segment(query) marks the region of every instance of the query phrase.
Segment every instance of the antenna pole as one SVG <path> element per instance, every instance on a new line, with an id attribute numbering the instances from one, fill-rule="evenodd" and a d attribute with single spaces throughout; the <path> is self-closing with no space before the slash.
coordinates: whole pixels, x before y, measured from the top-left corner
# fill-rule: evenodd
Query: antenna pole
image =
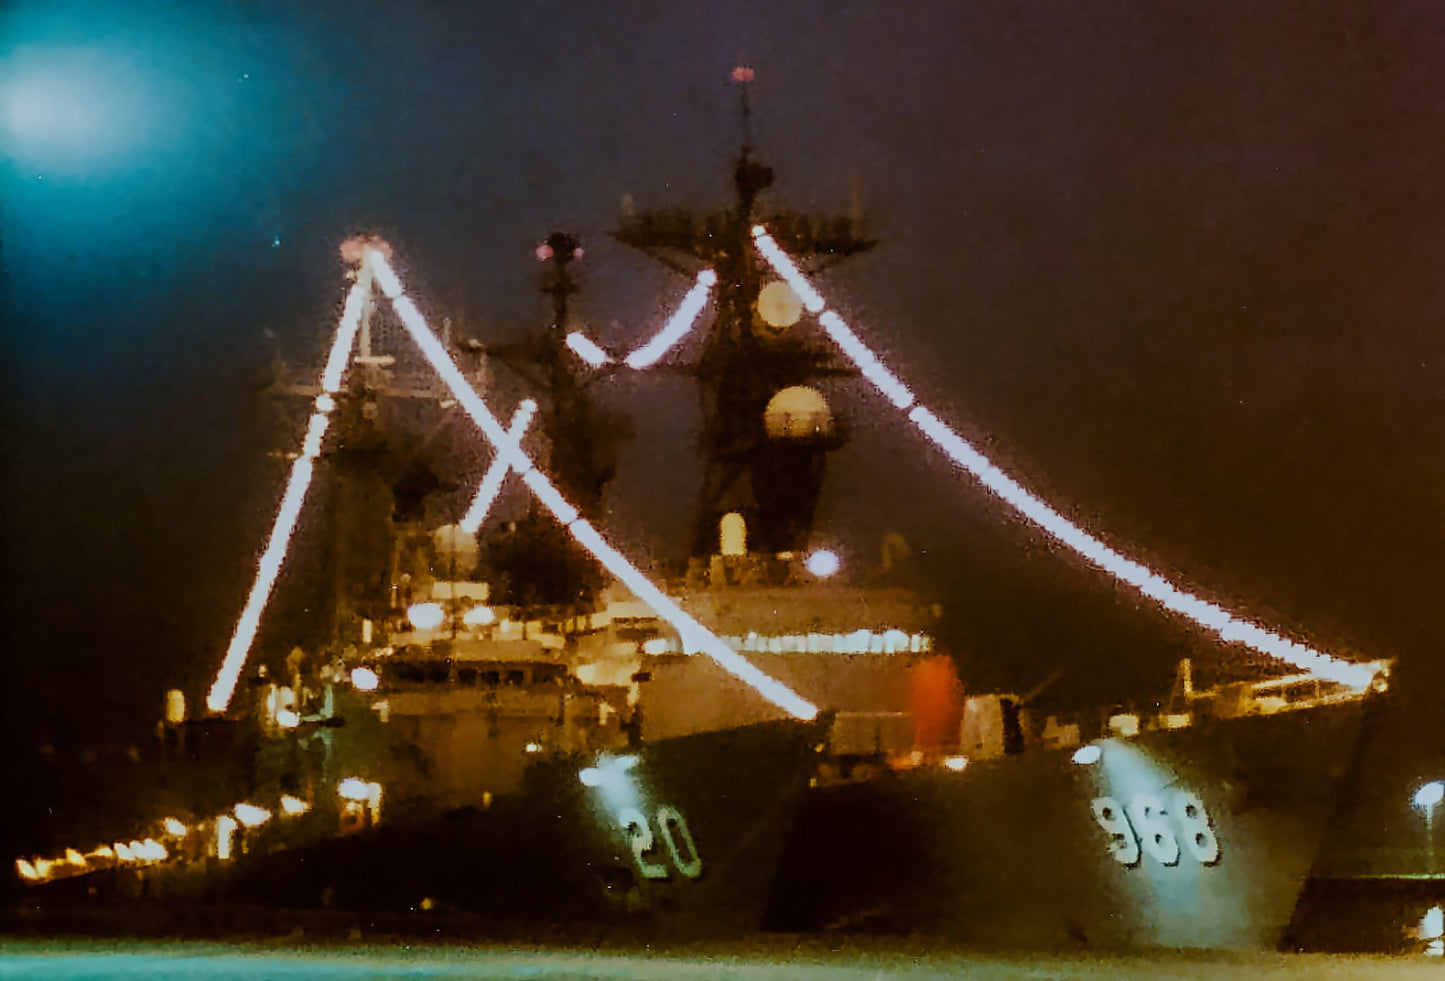
<path id="1" fill-rule="evenodd" d="M 754 75 L 753 69 L 745 66 L 739 66 L 733 69 L 732 78 L 740 84 L 740 99 L 742 134 L 742 143 L 743 157 L 747 156 L 752 147 L 750 91 Z"/>

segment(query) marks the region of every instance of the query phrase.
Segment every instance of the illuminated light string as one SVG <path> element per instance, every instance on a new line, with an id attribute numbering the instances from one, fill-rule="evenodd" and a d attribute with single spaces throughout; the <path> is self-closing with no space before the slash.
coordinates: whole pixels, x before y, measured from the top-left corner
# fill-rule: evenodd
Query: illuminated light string
<path id="1" fill-rule="evenodd" d="M 762 225 L 751 230 L 760 253 L 818 318 L 821 326 L 863 374 L 927 438 L 951 460 L 1031 522 L 1090 562 L 1171 611 L 1185 616 L 1227 642 L 1240 643 L 1269 656 L 1339 682 L 1360 688 L 1370 684 L 1374 668 L 1332 657 L 1235 616 L 1220 607 L 1184 591 L 1140 563 L 1130 560 L 1071 522 L 1007 475 L 927 408 L 916 403 L 915 396 L 826 304 Z"/>
<path id="2" fill-rule="evenodd" d="M 207 706 L 213 712 L 224 712 L 230 703 L 240 672 L 249 654 L 265 607 L 284 561 L 289 543 L 314 472 L 314 461 L 320 453 L 323 438 L 336 405 L 334 395 L 338 390 L 357 333 L 369 286 L 364 277 L 359 277 L 349 292 L 321 381 L 322 392 L 317 396 L 300 454 L 293 463 L 280 507 L 258 566 L 256 577 L 217 676 L 207 696 Z"/>
<path id="3" fill-rule="evenodd" d="M 766 699 L 799 719 L 815 719 L 818 709 L 785 685 L 753 666 L 680 608 L 600 535 L 535 466 L 516 438 L 507 431 L 467 381 L 410 298 L 405 296 L 400 282 L 384 256 L 374 249 L 367 249 L 366 258 L 376 280 L 412 338 L 458 402 L 494 446 L 499 460 L 507 464 L 576 540 L 635 595 L 675 628 L 687 649 L 699 651 L 759 692 Z M 706 269 L 673 320 L 677 320 L 690 306 L 688 301 L 705 294 L 717 277 Z M 695 299 L 688 319 L 695 318 L 703 300 Z"/>
<path id="4" fill-rule="evenodd" d="M 600 367 L 611 362 L 610 355 L 586 335 L 580 332 L 573 331 L 566 336 L 565 343 L 577 356 L 592 367 Z"/>
<path id="5" fill-rule="evenodd" d="M 633 369 L 645 369 L 657 363 L 663 355 L 689 333 L 707 302 L 711 289 L 717 282 L 716 274 L 711 268 L 699 271 L 694 285 L 685 296 L 675 313 L 653 337 L 627 357 L 626 364 Z"/>
<path id="6" fill-rule="evenodd" d="M 469 507 L 460 524 L 461 529 L 468 534 L 475 534 L 487 516 L 499 495 L 503 481 L 511 469 L 511 465 L 498 454 L 488 467 Z M 509 423 L 508 434 L 514 439 L 520 441 L 531 422 L 538 406 L 532 399 L 526 399 L 519 404 Z"/>

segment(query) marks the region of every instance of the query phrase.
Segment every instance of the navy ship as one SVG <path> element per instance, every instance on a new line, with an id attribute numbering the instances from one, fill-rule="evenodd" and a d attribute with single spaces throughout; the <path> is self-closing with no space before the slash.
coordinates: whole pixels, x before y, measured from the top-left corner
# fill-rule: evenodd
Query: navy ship
<path id="1" fill-rule="evenodd" d="M 1363 799 L 1359 754 L 1366 720 L 1386 713 L 1391 665 L 1384 661 L 1356 666 L 1334 678 L 1259 659 L 1230 677 L 1182 662 L 1174 691 L 1150 699 L 1163 708 L 1147 714 L 1112 709 L 1068 719 L 1038 717 L 1031 694 L 969 692 L 931 636 L 938 609 L 880 569 L 867 576 L 841 569 L 814 517 L 828 457 L 847 443 L 847 425 L 830 408 L 826 389 L 862 372 L 892 399 L 902 386 L 866 357 L 850 364 L 794 326 L 808 306 L 759 244 L 763 236 L 810 275 L 872 248 L 859 216 L 817 218 L 767 210 L 759 199 L 774 177 L 749 144 L 744 93 L 744 145 L 734 168 L 735 204 L 715 214 L 628 213 L 616 236 L 686 276 L 711 267 L 720 281 L 717 317 L 687 367 L 703 391 L 702 470 L 689 574 L 674 590 L 679 602 L 761 667 L 834 713 L 826 752 L 790 841 L 766 923 L 776 930 L 924 932 L 971 944 L 1037 948 L 1254 950 L 1311 945 L 1307 896 L 1338 880 L 1335 838 L 1350 801 Z M 642 705 L 649 732 L 671 736 L 775 717 L 779 712 L 749 691 L 727 688 L 722 672 L 664 632 L 650 646 Z M 1427 909 L 1409 914 L 1410 929 L 1433 930 Z"/>
<path id="2" fill-rule="evenodd" d="M 315 780 L 289 776 L 268 791 L 277 806 L 226 814 L 227 858 L 213 817 L 187 845 L 161 831 L 118 848 L 24 860 L 21 876 L 62 884 L 93 864 L 143 863 L 161 877 L 160 851 L 193 848 L 202 867 L 233 863 L 227 877 L 197 879 L 216 901 L 373 910 L 462 911 L 488 917 L 670 924 L 686 929 L 925 933 L 980 946 L 1105 949 L 1437 948 L 1442 937 L 1433 852 L 1434 795 L 1403 767 L 1390 664 L 1365 665 L 1357 685 L 1269 666 L 1195 686 L 1211 669 L 1187 664 L 1151 714 L 1109 709 L 1069 719 L 1038 717 L 1032 694 L 970 692 L 934 636 L 940 610 L 898 575 L 906 547 L 885 541 L 882 566 L 868 575 L 842 568 L 815 515 L 829 456 L 848 442 L 826 393 L 858 372 L 794 328 L 806 306 L 756 251 L 755 222 L 811 273 L 872 248 L 857 211 L 839 218 L 765 212 L 760 200 L 774 179 L 744 131 L 731 207 L 708 216 L 627 210 L 615 236 L 684 276 L 717 283 L 715 313 L 689 361 L 671 353 L 690 321 L 632 352 L 626 367 L 643 370 L 667 357 L 702 389 L 701 478 L 687 564 L 668 582 L 670 598 L 752 663 L 828 711 L 815 723 L 798 723 L 726 673 L 649 607 L 613 583 L 577 577 L 540 523 L 518 522 L 510 556 L 550 553 L 558 563 L 544 576 L 493 575 L 497 596 L 456 575 L 456 535 L 419 534 L 429 558 L 406 575 L 396 562 L 381 580 L 398 592 L 348 618 L 315 682 L 256 679 L 249 704 L 273 749 L 312 754 Z M 620 361 L 567 325 L 569 239 L 547 242 L 556 313 L 541 377 L 554 419 L 573 419 L 590 382 L 618 369 Z M 573 442 L 570 492 L 585 512 L 597 502 L 585 485 L 610 471 L 594 434 Z M 315 829 L 300 867 L 294 829 L 309 817 Z M 564 585 L 564 595 L 524 594 L 542 582 Z M 490 556 L 495 572 L 507 569 L 509 550 Z"/>
<path id="3" fill-rule="evenodd" d="M 336 437 L 320 455 L 330 534 L 319 548 L 322 590 L 310 621 L 313 646 L 261 657 L 227 711 L 188 719 L 183 693 L 171 692 L 158 734 L 159 774 L 122 835 L 87 826 L 83 837 L 15 860 L 27 910 L 60 916 L 100 911 L 111 929 L 143 914 L 182 929 L 202 922 L 266 922 L 264 911 L 372 918 L 402 930 L 453 916 L 459 931 L 591 923 L 671 936 L 743 933 L 759 927 L 787 832 L 817 763 L 821 723 L 788 718 L 653 739 L 641 732 L 639 667 L 655 615 L 618 584 L 605 581 L 538 508 L 478 539 L 475 533 L 491 503 L 480 489 L 466 515 L 459 514 L 459 481 L 446 473 L 452 403 L 387 344 L 396 328 L 369 302 L 362 313 L 351 385 L 336 397 Z M 575 282 L 568 266 L 582 251 L 570 236 L 557 232 L 538 249 L 554 319 L 542 333 L 486 352 L 487 360 L 511 365 L 542 402 L 540 431 L 557 485 L 587 516 L 599 516 L 614 467 L 607 450 L 622 425 L 596 406 L 566 341 Z M 285 385 L 286 394 L 328 398 L 317 386 Z"/>

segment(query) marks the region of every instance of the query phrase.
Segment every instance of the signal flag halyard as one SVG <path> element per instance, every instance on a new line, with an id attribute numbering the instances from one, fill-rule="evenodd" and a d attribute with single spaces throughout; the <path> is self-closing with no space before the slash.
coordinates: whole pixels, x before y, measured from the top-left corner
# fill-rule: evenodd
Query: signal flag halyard
<path id="1" fill-rule="evenodd" d="M 626 364 L 633 369 L 644 369 L 652 366 L 671 348 L 689 333 L 707 302 L 711 289 L 717 282 L 716 273 L 710 269 L 703 269 L 697 275 L 694 285 L 685 296 L 675 313 L 650 340 L 633 351 L 626 359 Z"/>
<path id="2" fill-rule="evenodd" d="M 293 463 L 281 504 L 257 569 L 257 574 L 217 676 L 207 696 L 207 705 L 211 712 L 224 712 L 229 705 L 240 673 L 254 641 L 261 617 L 281 568 L 314 472 L 314 461 L 319 456 L 322 442 L 349 357 L 356 338 L 370 286 L 365 277 L 359 277 L 347 295 L 342 315 L 321 380 L 321 391 L 316 398 L 301 452 Z"/>
<path id="3" fill-rule="evenodd" d="M 460 523 L 461 530 L 469 534 L 476 534 L 499 495 L 502 483 L 510 470 L 510 464 L 498 455 L 493 459 L 477 489 L 472 502 Z M 519 440 L 525 433 L 538 406 L 532 399 L 524 399 L 515 411 L 509 424 L 508 433 Z"/>
<path id="4" fill-rule="evenodd" d="M 915 396 L 827 304 L 761 224 L 751 230 L 760 254 L 803 300 L 808 310 L 819 315 L 819 324 L 863 374 L 924 436 L 956 464 L 1028 520 L 1091 563 L 1170 611 L 1184 616 L 1228 642 L 1243 644 L 1268 656 L 1354 687 L 1365 688 L 1373 679 L 1376 668 L 1327 655 L 1240 618 L 1218 606 L 1182 590 L 1157 573 L 1126 557 L 1075 525 L 1010 477 L 917 400 Z"/>

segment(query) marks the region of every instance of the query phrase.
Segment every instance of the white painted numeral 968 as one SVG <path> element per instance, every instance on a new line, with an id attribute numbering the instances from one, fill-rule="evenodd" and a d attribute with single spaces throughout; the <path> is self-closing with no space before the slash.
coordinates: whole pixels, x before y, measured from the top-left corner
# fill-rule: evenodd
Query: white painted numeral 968
<path id="1" fill-rule="evenodd" d="M 1180 855 L 1179 844 L 1171 829 L 1163 819 L 1165 812 L 1162 802 L 1153 795 L 1146 794 L 1136 796 L 1126 807 L 1126 813 L 1139 837 L 1141 843 L 1151 856 L 1164 865 L 1171 866 L 1178 862 Z"/>
<path id="2" fill-rule="evenodd" d="M 1093 800 L 1091 805 L 1096 821 L 1110 837 L 1109 849 L 1112 856 L 1120 863 L 1129 866 L 1136 864 L 1140 858 L 1140 849 L 1133 830 L 1120 804 L 1113 797 L 1100 797 Z"/>
<path id="3" fill-rule="evenodd" d="M 1208 865 L 1217 862 L 1220 856 L 1220 845 L 1211 827 L 1205 806 L 1198 796 L 1188 791 L 1178 791 L 1174 799 L 1174 814 L 1184 832 L 1183 838 L 1185 846 L 1200 863 Z"/>
<path id="4" fill-rule="evenodd" d="M 1188 791 L 1177 791 L 1173 796 L 1168 810 L 1157 796 L 1150 794 L 1137 795 L 1125 806 L 1113 797 L 1096 797 L 1090 804 L 1096 821 L 1109 837 L 1109 853 L 1117 861 L 1127 866 L 1138 864 L 1142 854 L 1140 846 L 1159 863 L 1168 866 L 1177 865 L 1181 856 L 1181 846 L 1199 863 L 1209 865 L 1216 863 L 1220 856 L 1220 844 L 1211 826 L 1206 808 L 1198 796 Z M 1183 834 L 1177 836 L 1166 818 L 1172 816 Z"/>

